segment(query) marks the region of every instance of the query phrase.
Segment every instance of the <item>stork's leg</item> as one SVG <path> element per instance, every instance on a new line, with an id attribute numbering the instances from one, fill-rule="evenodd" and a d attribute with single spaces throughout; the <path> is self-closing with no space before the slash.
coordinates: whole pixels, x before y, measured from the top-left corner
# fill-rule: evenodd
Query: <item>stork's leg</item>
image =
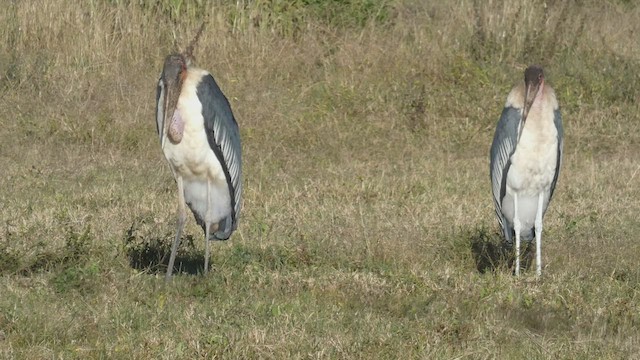
<path id="1" fill-rule="evenodd" d="M 186 222 L 186 213 L 183 182 L 182 178 L 179 175 L 176 179 L 178 190 L 178 208 L 177 231 L 176 236 L 172 245 L 170 258 L 165 278 L 167 282 L 171 279 L 173 269 L 176 255 L 179 244 L 181 240 L 181 234 L 183 230 L 184 226 Z"/>
<path id="2" fill-rule="evenodd" d="M 208 274 L 208 266 L 210 255 L 210 243 L 209 239 L 210 231 L 210 224 L 209 222 L 205 222 L 205 249 L 204 270 L 204 274 Z"/>
<path id="3" fill-rule="evenodd" d="M 211 218 L 211 192 L 212 194 L 211 188 L 211 184 L 210 180 L 207 180 L 207 208 L 205 218 L 205 249 L 204 270 L 204 274 L 208 274 L 208 268 L 210 256 L 210 243 L 209 239 L 211 228 L 210 220 Z"/>
<path id="4" fill-rule="evenodd" d="M 542 263 L 541 256 L 541 251 L 542 227 L 543 229 L 542 220 L 543 214 L 544 196 L 544 192 L 540 192 L 538 200 L 538 204 L 535 222 L 536 240 L 536 272 L 537 276 L 541 276 Z"/>
<path id="5" fill-rule="evenodd" d="M 521 223 L 519 218 L 518 209 L 518 194 L 514 192 L 514 229 L 516 241 L 516 245 L 515 250 L 516 254 L 515 275 L 519 277 L 520 269 L 520 239 Z"/>

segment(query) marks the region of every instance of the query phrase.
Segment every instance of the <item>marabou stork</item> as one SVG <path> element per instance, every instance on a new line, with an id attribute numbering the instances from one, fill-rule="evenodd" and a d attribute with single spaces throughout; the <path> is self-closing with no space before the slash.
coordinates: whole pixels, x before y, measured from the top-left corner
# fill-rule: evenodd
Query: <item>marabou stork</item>
<path id="1" fill-rule="evenodd" d="M 178 187 L 178 209 L 177 232 L 171 248 L 171 253 L 165 280 L 171 279 L 176 254 L 187 217 L 185 205 L 190 208 L 198 224 L 203 228 L 205 239 L 204 273 L 208 272 L 210 253 L 210 240 L 227 240 L 237 227 L 241 208 L 242 182 L 241 143 L 239 129 L 228 101 L 210 73 L 192 65 L 193 59 L 193 48 L 203 30 L 202 26 L 194 39 L 184 53 L 172 54 L 166 57 L 157 88 L 157 110 L 156 115 L 157 127 L 161 148 L 168 162 Z"/>
<path id="2" fill-rule="evenodd" d="M 545 81 L 543 70 L 540 66 L 528 66 L 524 73 L 524 81 L 515 86 L 509 94 L 497 126 L 490 152 L 490 172 L 495 209 L 498 220 L 504 234 L 506 245 L 511 248 L 514 234 L 516 258 L 515 274 L 520 275 L 520 240 L 531 242 L 535 236 L 536 246 L 536 273 L 539 277 L 542 271 L 541 248 L 543 218 L 556 186 L 562 159 L 563 147 L 563 129 L 561 116 L 557 99 L 553 90 Z"/>

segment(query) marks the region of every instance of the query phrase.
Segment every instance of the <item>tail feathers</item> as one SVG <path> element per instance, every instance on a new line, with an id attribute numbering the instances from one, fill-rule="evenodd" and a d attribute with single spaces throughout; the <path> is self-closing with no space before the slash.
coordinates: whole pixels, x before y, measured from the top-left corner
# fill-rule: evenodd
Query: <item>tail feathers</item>
<path id="1" fill-rule="evenodd" d="M 533 228 L 527 229 L 529 230 L 523 229 L 521 232 L 521 240 L 527 242 L 531 242 L 535 237 L 535 228 L 531 227 Z"/>
<path id="2" fill-rule="evenodd" d="M 232 222 L 231 216 L 227 216 L 218 222 L 217 230 L 210 233 L 208 241 L 219 241 L 228 240 L 234 230 Z M 206 236 L 206 225 L 204 221 L 198 214 L 198 213 L 192 210 L 195 219 L 197 224 L 202 228 L 205 236 Z"/>
<path id="3" fill-rule="evenodd" d="M 232 232 L 233 232 L 231 216 L 227 216 L 218 223 L 218 230 L 210 234 L 209 240 L 215 241 L 216 240 L 226 240 L 230 237 Z"/>
<path id="4" fill-rule="evenodd" d="M 515 232 L 512 226 L 507 225 L 504 230 L 505 244 L 510 248 L 512 247 L 515 239 Z M 535 228 L 531 227 L 530 229 L 525 229 L 521 230 L 520 234 L 520 238 L 522 242 L 532 242 L 535 238 Z"/>

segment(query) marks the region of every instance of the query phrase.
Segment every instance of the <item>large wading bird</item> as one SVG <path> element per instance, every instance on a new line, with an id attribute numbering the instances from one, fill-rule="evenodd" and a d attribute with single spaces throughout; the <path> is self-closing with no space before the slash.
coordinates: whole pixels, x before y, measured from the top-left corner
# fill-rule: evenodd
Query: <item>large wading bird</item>
<path id="1" fill-rule="evenodd" d="M 165 279 L 170 281 L 183 229 L 187 219 L 186 206 L 190 208 L 198 224 L 203 228 L 205 239 L 204 273 L 208 272 L 210 253 L 210 240 L 227 240 L 237 227 L 240 214 L 242 189 L 241 143 L 239 129 L 227 99 L 209 72 L 192 66 L 193 58 L 193 48 L 203 30 L 202 26 L 185 52 L 166 56 L 157 89 L 157 106 L 156 119 L 161 148 L 174 176 L 178 190 L 178 209 L 177 232 L 171 248 L 171 252 Z"/>
<path id="2" fill-rule="evenodd" d="M 563 128 L 559 107 L 554 91 L 545 81 L 543 70 L 540 66 L 530 66 L 525 70 L 523 82 L 515 86 L 509 94 L 497 126 L 490 152 L 490 171 L 495 210 L 508 247 L 512 248 L 514 235 L 516 257 L 515 274 L 520 275 L 520 250 L 521 240 L 531 242 L 535 236 L 536 248 L 536 274 L 540 277 L 542 269 L 541 249 L 543 218 L 555 189 L 561 164 L 563 148 Z"/>

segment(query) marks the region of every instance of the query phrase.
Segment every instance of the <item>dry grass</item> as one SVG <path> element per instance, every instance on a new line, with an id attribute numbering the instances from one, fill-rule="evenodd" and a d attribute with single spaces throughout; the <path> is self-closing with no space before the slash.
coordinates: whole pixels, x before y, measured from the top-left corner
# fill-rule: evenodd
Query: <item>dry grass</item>
<path id="1" fill-rule="evenodd" d="M 640 6 L 624 1 L 549 2 L 535 1 L 362 1 L 305 2 L 263 1 L 214 2 L 206 8 L 196 2 L 139 2 L 54 0 L 46 3 L 12 1 L 0 15 L 0 162 L 4 165 L 0 177 L 0 354 L 5 358 L 565 358 L 637 358 L 640 353 L 639 277 L 640 149 L 640 47 L 635 40 L 639 31 Z M 246 194 L 240 228 L 229 242 L 214 244 L 213 274 L 193 277 L 202 268 L 202 232 L 190 221 L 180 258 L 185 273 L 167 287 L 162 282 L 162 261 L 175 227 L 175 186 L 159 149 L 153 120 L 156 79 L 164 56 L 172 50 L 174 33 L 183 44 L 206 16 L 209 22 L 196 54 L 199 64 L 213 73 L 230 100 L 242 129 Z M 528 63 L 543 63 L 562 103 L 566 135 L 564 168 L 545 223 L 544 278 L 537 282 L 531 272 L 515 279 L 503 263 L 484 273 L 477 269 L 498 240 L 488 180 L 488 147 L 506 94 Z"/>

